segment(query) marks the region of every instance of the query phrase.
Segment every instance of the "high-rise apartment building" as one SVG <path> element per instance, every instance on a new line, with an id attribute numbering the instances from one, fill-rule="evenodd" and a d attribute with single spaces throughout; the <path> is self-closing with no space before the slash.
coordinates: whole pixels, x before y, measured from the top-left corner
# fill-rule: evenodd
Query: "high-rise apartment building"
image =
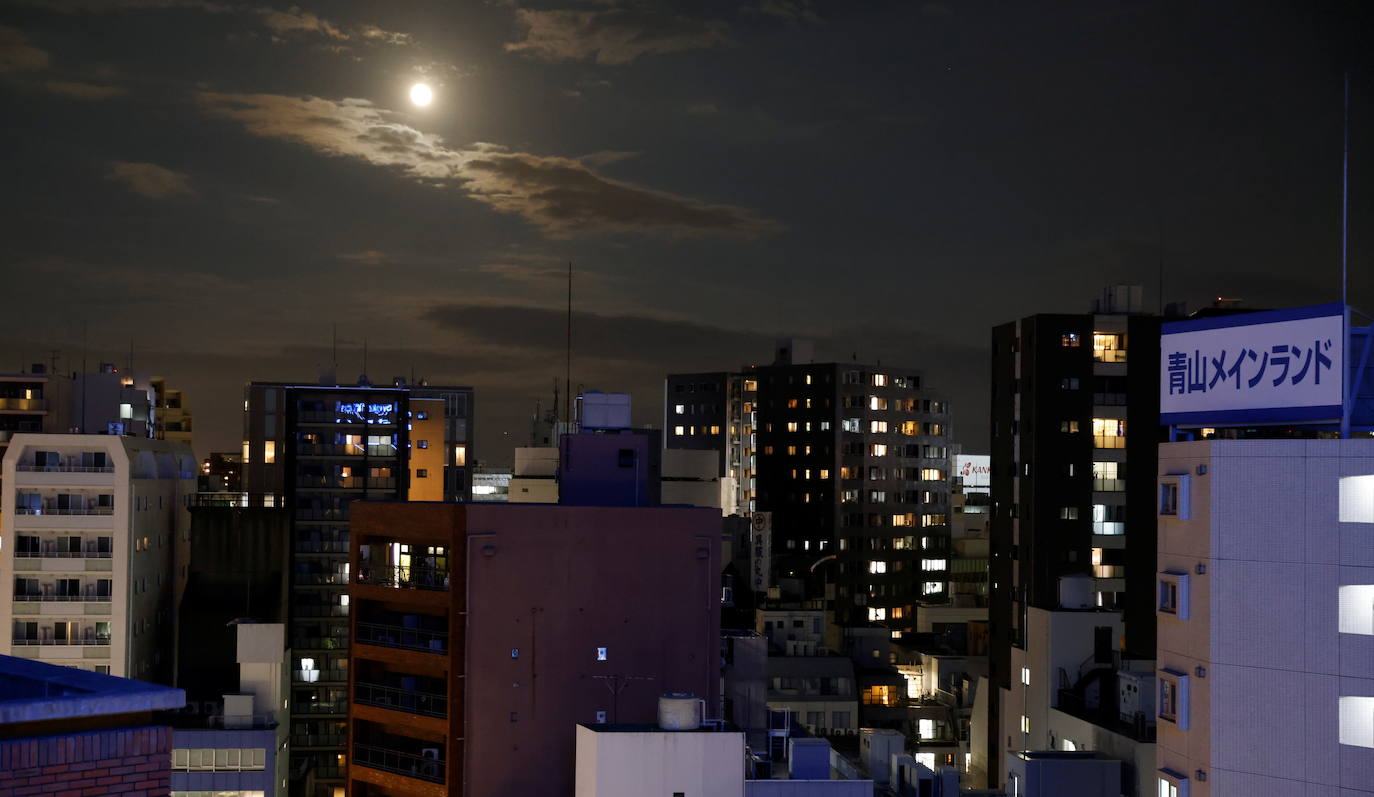
<path id="1" fill-rule="evenodd" d="M 723 476 L 740 478 L 740 507 L 771 514 L 772 577 L 804 583 L 808 598 L 829 597 L 840 625 L 882 622 L 895 632 L 914 630 L 916 605 L 946 602 L 948 594 L 950 413 L 947 400 L 928 388 L 921 372 L 905 367 L 813 362 L 809 343 L 788 341 L 778 346 L 774 363 L 744 370 L 735 389 L 733 373 L 668 376 L 665 445 L 669 448 L 714 448 L 722 453 Z M 823 584 L 834 585 L 827 596 Z"/>
<path id="2" fill-rule="evenodd" d="M 185 392 L 179 389 L 167 387 L 165 378 L 155 377 L 150 381 L 155 397 L 154 437 L 189 444 L 192 444 L 193 420 Z"/>
<path id="3" fill-rule="evenodd" d="M 4 457 L 3 519 L 9 535 L 0 554 L 0 566 L 9 592 L 0 603 L 0 627 L 10 631 L 0 642 L 0 652 L 127 677 L 170 683 L 176 601 L 185 572 L 183 562 L 190 522 L 188 502 L 196 487 L 197 467 L 189 447 L 180 443 L 110 435 L 16 434 Z"/>
<path id="4" fill-rule="evenodd" d="M 1028 670 L 1027 661 L 1059 661 L 1059 653 L 1034 648 L 1053 644 L 1109 656 L 1102 668 L 1111 669 L 1110 652 L 1122 650 L 1146 660 L 1154 655 L 1154 627 L 1151 591 L 1155 542 L 1153 493 L 1159 428 L 1159 318 L 1140 313 L 1140 288 L 1111 288 L 1093 314 L 1034 315 L 992 330 L 991 497 L 989 755 L 990 776 L 998 785 L 1006 778 L 1006 751 L 1044 748 L 1043 725 L 1025 732 L 1029 715 L 1005 705 L 1022 692 L 1024 678 L 1044 679 L 1049 708 L 1059 705 L 1058 674 Z M 1118 637 L 1119 621 L 1072 621 L 1080 633 L 1106 636 L 1096 641 L 1050 639 L 1031 633 L 1030 610 L 1053 612 L 1062 608 L 1119 611 L 1124 619 L 1124 639 Z M 1061 581 L 1070 577 L 1076 593 L 1082 590 L 1086 578 L 1086 601 L 1061 602 Z M 1103 675 L 1073 668 L 1070 681 Z"/>
<path id="5" fill-rule="evenodd" d="M 360 501 L 466 501 L 471 499 L 469 463 L 472 452 L 472 390 L 464 387 L 407 386 L 401 378 L 377 387 L 362 379 L 358 385 L 267 383 L 256 382 L 246 386 L 242 488 L 247 505 L 285 504 L 291 529 L 290 644 L 292 651 L 292 738 L 318 742 L 292 746 L 292 777 L 316 783 L 318 794 L 330 794 L 343 786 L 346 757 L 340 743 L 346 718 L 349 634 L 348 560 L 350 505 Z"/>

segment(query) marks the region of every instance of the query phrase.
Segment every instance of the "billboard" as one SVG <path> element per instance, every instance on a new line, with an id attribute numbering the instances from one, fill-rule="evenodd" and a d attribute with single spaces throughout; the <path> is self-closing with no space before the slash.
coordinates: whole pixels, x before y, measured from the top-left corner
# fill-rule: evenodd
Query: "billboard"
<path id="1" fill-rule="evenodd" d="M 771 585 L 771 560 L 772 512 L 754 512 L 751 519 L 751 584 L 754 592 L 766 592 Z"/>
<path id="2" fill-rule="evenodd" d="M 956 476 L 962 479 L 965 492 L 988 492 L 990 485 L 990 455 L 956 455 L 955 460 Z"/>
<path id="3" fill-rule="evenodd" d="M 1338 419 L 1342 416 L 1345 363 L 1345 307 L 1338 303 L 1285 310 L 1242 314 L 1162 324 L 1161 335 L 1160 390 L 1161 424 L 1219 425 L 1249 423 L 1284 423 Z"/>

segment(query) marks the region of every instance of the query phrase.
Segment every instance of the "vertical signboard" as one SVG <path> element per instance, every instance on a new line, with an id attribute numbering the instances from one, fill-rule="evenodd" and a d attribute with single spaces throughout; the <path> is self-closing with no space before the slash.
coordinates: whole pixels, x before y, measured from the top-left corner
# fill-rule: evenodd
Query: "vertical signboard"
<path id="1" fill-rule="evenodd" d="M 1256 423 L 1283 423 L 1340 419 L 1343 410 L 1346 342 L 1344 304 L 1330 304 L 1287 310 L 1240 314 L 1164 324 L 1161 331 L 1160 391 L 1161 424 L 1170 425 L 1214 425 Z"/>
<path id="2" fill-rule="evenodd" d="M 754 512 L 751 519 L 751 557 L 752 589 L 756 592 L 766 592 L 771 585 L 771 556 L 772 512 Z"/>

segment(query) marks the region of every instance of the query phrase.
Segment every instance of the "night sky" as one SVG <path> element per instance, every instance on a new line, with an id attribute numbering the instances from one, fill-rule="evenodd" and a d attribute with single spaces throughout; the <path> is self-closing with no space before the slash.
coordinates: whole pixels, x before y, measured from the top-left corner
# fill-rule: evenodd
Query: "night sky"
<path id="1" fill-rule="evenodd" d="M 5 305 L 0 317 L 0 371 L 59 356 L 59 371 L 81 366 L 84 322 L 88 363 L 129 360 L 189 391 L 199 452 L 238 449 L 244 381 L 315 378 L 329 364 L 335 324 L 341 380 L 366 372 L 375 383 L 410 374 L 477 389 L 478 458 L 503 465 L 563 373 L 565 263 L 575 264 L 574 385 L 634 392 L 639 423 L 661 423 L 662 375 L 768 360 L 774 338 L 813 337 L 822 359 L 911 364 L 953 399 L 956 439 L 973 451 L 986 446 L 989 327 L 1033 312 L 1084 312 L 1108 282 L 1141 282 L 1155 307 L 1162 256 L 1165 299 L 1202 307 L 1218 294 L 1271 308 L 1338 300 L 1342 73 L 1352 73 L 1351 302 L 1374 312 L 1374 77 L 1370 13 L 1351 3 L 903 2 L 780 0 L 717 2 L 317 2 L 295 7 L 198 0 L 8 0 L 0 10 L 0 233 Z M 420 80 L 434 87 L 434 104 L 418 109 L 407 93 Z"/>

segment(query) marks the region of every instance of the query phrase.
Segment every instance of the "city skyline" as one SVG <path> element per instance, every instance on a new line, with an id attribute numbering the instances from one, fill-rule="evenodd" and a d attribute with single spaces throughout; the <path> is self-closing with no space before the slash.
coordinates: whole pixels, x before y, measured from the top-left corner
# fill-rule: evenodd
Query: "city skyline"
<path id="1" fill-rule="evenodd" d="M 1263 308 L 1333 300 L 1338 294 L 1342 74 L 1351 73 L 1351 304 L 1374 301 L 1361 270 L 1361 229 L 1369 226 L 1369 68 L 1360 58 L 1368 13 L 1347 2 L 1288 8 L 1084 3 L 1049 11 L 972 4 L 640 3 L 335 4 L 276 8 L 179 0 L 25 0 L 0 11 L 0 101 L 12 123 L 0 135 L 15 157 L 0 197 L 8 223 L 4 264 L 14 296 L 61 296 L 57 314 L 36 300 L 12 304 L 0 334 L 0 370 L 13 371 L 62 351 L 59 372 L 128 358 L 185 389 L 198 422 L 197 454 L 237 448 L 243 383 L 256 379 L 311 380 L 330 362 L 336 324 L 340 382 L 357 380 L 365 337 L 373 382 L 413 375 L 476 388 L 477 457 L 500 463 L 563 374 L 565 267 L 575 266 L 573 386 L 635 393 L 638 423 L 658 423 L 662 377 L 746 361 L 766 363 L 775 338 L 816 338 L 819 360 L 889 362 L 922 368 L 951 399 L 956 439 L 975 451 L 986 447 L 989 327 L 1032 312 L 1084 312 L 1107 283 L 1139 282 L 1154 309 L 1162 256 L 1165 299 L 1200 306 L 1219 293 Z M 406 95 L 416 81 L 433 86 L 434 102 L 420 109 Z"/>

